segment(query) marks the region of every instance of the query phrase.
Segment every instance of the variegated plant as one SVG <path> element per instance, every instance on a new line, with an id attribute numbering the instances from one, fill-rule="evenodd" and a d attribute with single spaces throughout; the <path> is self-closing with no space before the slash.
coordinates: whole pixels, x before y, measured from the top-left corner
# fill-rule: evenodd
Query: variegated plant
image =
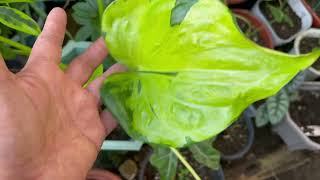
<path id="1" fill-rule="evenodd" d="M 18 9 L 13 7 L 12 3 L 19 3 L 26 4 L 29 8 L 29 2 L 31 7 L 33 7 L 37 11 L 43 16 L 45 16 L 45 12 L 40 12 L 41 10 L 37 7 L 31 4 L 39 1 L 34 0 L 0 0 L 0 24 L 4 27 L 10 28 L 10 29 L 30 35 L 37 36 L 40 34 L 41 30 L 37 22 L 31 18 L 28 14 Z M 1 28 L 0 41 L 1 42 L 0 51 L 3 53 L 7 53 L 3 51 L 8 51 L 12 54 L 27 55 L 31 52 L 31 48 L 23 44 L 6 37 L 5 33 L 3 33 L 3 28 Z"/>

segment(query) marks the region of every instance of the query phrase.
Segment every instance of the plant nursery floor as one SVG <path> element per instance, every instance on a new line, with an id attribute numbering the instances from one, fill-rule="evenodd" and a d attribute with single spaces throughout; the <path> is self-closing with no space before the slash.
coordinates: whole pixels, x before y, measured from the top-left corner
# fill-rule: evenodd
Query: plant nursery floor
<path id="1" fill-rule="evenodd" d="M 256 138 L 251 151 L 242 159 L 238 161 L 227 162 L 223 162 L 224 171 L 226 180 L 320 180 L 320 152 L 313 152 L 301 151 L 289 152 L 284 144 L 279 137 L 271 132 L 269 128 L 263 128 L 256 132 Z"/>

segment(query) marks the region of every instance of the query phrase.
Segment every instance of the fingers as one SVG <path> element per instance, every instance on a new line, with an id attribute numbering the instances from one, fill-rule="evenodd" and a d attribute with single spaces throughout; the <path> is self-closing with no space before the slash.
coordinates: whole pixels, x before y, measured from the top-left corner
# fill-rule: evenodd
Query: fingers
<path id="1" fill-rule="evenodd" d="M 0 53 L 0 76 L 3 76 L 5 74 L 9 74 L 10 72 L 7 67 L 3 58 Z"/>
<path id="2" fill-rule="evenodd" d="M 82 86 L 85 82 L 86 83 L 89 78 L 94 71 L 103 61 L 107 56 L 108 53 L 103 39 L 101 38 L 100 38 L 93 44 L 81 55 L 72 61 L 67 70 L 66 73 L 69 77 L 80 85 Z"/>
<path id="3" fill-rule="evenodd" d="M 101 120 L 105 128 L 105 131 L 107 137 L 115 128 L 116 128 L 118 124 L 116 120 L 111 113 L 112 112 L 110 112 L 106 110 L 105 110 L 100 114 Z"/>
<path id="4" fill-rule="evenodd" d="M 126 71 L 126 69 L 123 65 L 119 64 L 116 64 L 111 67 L 100 77 L 95 80 L 90 84 L 87 86 L 87 90 L 93 95 L 96 97 L 97 101 L 98 103 L 100 99 L 100 89 L 105 79 L 112 74 L 118 72 L 122 72 Z"/>
<path id="5" fill-rule="evenodd" d="M 54 8 L 49 14 L 48 16 L 42 32 L 35 43 L 35 44 L 32 50 L 27 66 L 28 66 L 33 63 L 38 64 L 39 61 L 48 61 L 53 62 L 57 64 L 59 63 L 61 58 L 62 48 L 65 32 L 66 30 L 67 18 L 66 14 L 64 10 L 60 8 Z"/>

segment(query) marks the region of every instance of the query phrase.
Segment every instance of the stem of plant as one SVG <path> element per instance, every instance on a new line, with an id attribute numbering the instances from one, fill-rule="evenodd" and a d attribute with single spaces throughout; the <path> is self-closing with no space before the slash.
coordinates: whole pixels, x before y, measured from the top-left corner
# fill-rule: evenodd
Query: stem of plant
<path id="1" fill-rule="evenodd" d="M 20 43 L 14 41 L 10 39 L 6 38 L 2 36 L 0 36 L 0 42 L 2 42 L 11 46 L 18 49 L 18 50 L 22 50 L 19 52 L 23 51 L 25 55 L 26 54 L 30 54 L 31 52 L 31 48 Z"/>
<path id="2" fill-rule="evenodd" d="M 199 176 L 191 166 L 181 154 L 177 149 L 170 147 L 171 151 L 176 155 L 181 162 L 189 171 L 196 180 L 201 180 L 201 178 Z"/>
<path id="3" fill-rule="evenodd" d="M 102 21 L 102 19 L 104 8 L 104 1 L 102 0 L 97 0 L 99 15 L 100 21 Z"/>

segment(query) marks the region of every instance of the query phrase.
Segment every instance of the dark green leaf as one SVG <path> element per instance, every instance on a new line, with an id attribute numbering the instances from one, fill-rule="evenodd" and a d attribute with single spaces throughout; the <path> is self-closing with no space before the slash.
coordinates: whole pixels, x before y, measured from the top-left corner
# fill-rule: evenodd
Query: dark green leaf
<path id="1" fill-rule="evenodd" d="M 264 104 L 262 105 L 258 108 L 255 120 L 255 123 L 257 127 L 261 127 L 264 126 L 269 123 L 270 119 L 269 118 L 268 110 L 266 104 Z"/>
<path id="2" fill-rule="evenodd" d="M 0 3 L 12 3 L 23 2 L 32 3 L 30 2 L 35 2 L 38 0 L 0 0 Z"/>
<path id="3" fill-rule="evenodd" d="M 171 26 L 179 25 L 184 19 L 190 9 L 198 0 L 176 0 L 176 4 L 174 8 L 172 9 L 171 20 Z"/>
<path id="4" fill-rule="evenodd" d="M 212 142 L 211 140 L 207 140 L 207 141 L 200 142 L 192 145 L 189 148 L 189 149 L 192 153 L 195 160 L 204 165 L 214 170 L 216 170 L 220 168 L 220 155 L 219 151 L 218 151 L 212 147 Z"/>
<path id="5" fill-rule="evenodd" d="M 156 167 L 160 174 L 161 180 L 174 180 L 174 179 L 176 175 L 178 159 L 177 158 L 175 155 L 169 148 L 165 147 L 158 146 L 154 146 L 153 149 L 154 152 L 153 153 L 150 160 L 151 164 L 155 167 Z"/>
<path id="6" fill-rule="evenodd" d="M 279 7 L 275 7 L 271 5 L 268 5 L 268 7 L 271 13 L 273 18 L 274 18 L 276 22 L 280 23 L 282 22 L 284 18 L 284 14 L 281 8 Z"/>
<path id="7" fill-rule="evenodd" d="M 33 35 L 39 35 L 41 31 L 40 28 L 36 22 L 30 17 L 26 14 L 20 11 L 13 8 L 8 7 L 4 6 L 0 6 L 0 22 L 9 27 L 19 31 L 27 33 Z"/>
<path id="8" fill-rule="evenodd" d="M 288 111 L 289 105 L 290 100 L 288 95 L 287 95 L 286 91 L 281 91 L 276 95 L 271 97 L 267 100 L 266 105 L 267 107 L 270 120 L 270 123 L 274 125 L 282 121 Z"/>

